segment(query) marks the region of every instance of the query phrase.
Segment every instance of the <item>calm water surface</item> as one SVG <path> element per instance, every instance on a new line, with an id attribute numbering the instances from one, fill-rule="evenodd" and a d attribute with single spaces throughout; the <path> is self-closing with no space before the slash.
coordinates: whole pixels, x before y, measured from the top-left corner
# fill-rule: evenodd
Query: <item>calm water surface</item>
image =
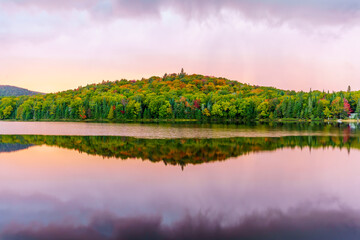
<path id="1" fill-rule="evenodd" d="M 279 124 L 273 125 L 265 124 L 261 124 L 250 126 L 239 125 L 199 124 L 124 124 L 98 123 L 81 123 L 59 122 L 16 122 L 0 121 L 0 134 L 4 134 L 8 135 L 13 134 L 22 135 L 20 134 L 37 135 L 69 135 L 92 136 L 124 136 L 142 138 L 217 138 L 242 137 L 272 137 L 310 135 L 325 136 L 335 136 L 347 134 L 354 135 L 360 134 L 360 124 L 355 123 L 347 124 L 301 124 L 297 123 L 291 124 Z"/>
<path id="2" fill-rule="evenodd" d="M 112 125 L 108 128 L 121 129 L 126 137 L 86 136 L 41 136 L 46 130 L 40 130 L 31 123 L 26 131 L 20 132 L 18 123 L 0 122 L 0 126 L 9 126 L 6 130 L 1 127 L 0 147 L 0 239 L 360 239 L 360 139 L 354 126 L 309 126 L 304 130 L 292 127 L 279 126 L 272 129 L 268 126 L 241 127 L 237 126 L 189 126 L 183 131 L 180 126 L 142 125 Z M 94 124 L 76 124 L 42 123 L 53 129 L 46 135 L 54 135 L 54 124 L 71 134 L 67 126 L 76 126 L 72 135 L 85 135 L 85 126 L 90 126 L 89 131 L 110 131 L 106 126 Z M 251 131 L 251 137 L 230 138 L 225 133 L 242 133 Z M 223 139 L 203 139 L 207 131 Z M 169 128 L 153 135 L 160 139 L 151 139 L 150 132 L 162 128 Z M 283 137 L 255 137 L 272 132 Z M 302 136 L 293 136 L 294 131 L 305 131 Z M 195 136 L 189 140 L 190 128 Z"/>

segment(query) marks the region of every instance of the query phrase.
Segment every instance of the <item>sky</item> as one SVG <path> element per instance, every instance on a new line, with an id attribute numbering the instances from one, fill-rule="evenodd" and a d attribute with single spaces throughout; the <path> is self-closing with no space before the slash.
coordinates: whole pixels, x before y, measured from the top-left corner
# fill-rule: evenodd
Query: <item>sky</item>
<path id="1" fill-rule="evenodd" d="M 8 84 L 44 92 L 56 92 L 106 80 L 129 79 L 141 79 L 142 77 L 161 76 L 165 73 L 180 72 L 182 67 L 189 74 L 194 73 L 227 78 L 245 83 L 295 90 L 306 90 L 313 89 L 334 91 L 347 89 L 349 84 L 353 90 L 360 90 L 360 1 L 354 0 L 178 0 L 0 0 L 0 85 Z"/>

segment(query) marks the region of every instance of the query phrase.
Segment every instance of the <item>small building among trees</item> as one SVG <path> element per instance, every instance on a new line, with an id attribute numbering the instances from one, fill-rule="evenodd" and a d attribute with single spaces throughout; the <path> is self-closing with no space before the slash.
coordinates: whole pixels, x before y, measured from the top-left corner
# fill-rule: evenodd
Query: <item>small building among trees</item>
<path id="1" fill-rule="evenodd" d="M 357 113 L 351 113 L 349 117 L 349 119 L 359 119 L 359 114 Z"/>

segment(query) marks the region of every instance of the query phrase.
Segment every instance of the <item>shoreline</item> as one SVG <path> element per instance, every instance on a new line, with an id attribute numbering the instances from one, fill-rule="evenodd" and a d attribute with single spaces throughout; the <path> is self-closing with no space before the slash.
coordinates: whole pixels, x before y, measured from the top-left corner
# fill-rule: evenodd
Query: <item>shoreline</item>
<path id="1" fill-rule="evenodd" d="M 89 119 L 85 120 L 77 119 L 62 119 L 54 120 L 50 119 L 34 120 L 26 120 L 4 119 L 0 119 L 0 122 L 71 122 L 94 123 L 152 123 L 197 123 L 201 124 L 205 123 L 210 124 L 212 123 L 217 124 L 245 124 L 243 125 L 254 123 L 360 123 L 360 120 L 354 119 L 329 119 L 331 120 L 325 119 L 320 120 L 302 119 L 265 119 L 257 120 L 249 122 L 245 122 L 240 120 L 208 120 L 206 121 L 194 119 L 149 119 L 127 120 L 118 121 L 104 120 L 99 120 Z"/>

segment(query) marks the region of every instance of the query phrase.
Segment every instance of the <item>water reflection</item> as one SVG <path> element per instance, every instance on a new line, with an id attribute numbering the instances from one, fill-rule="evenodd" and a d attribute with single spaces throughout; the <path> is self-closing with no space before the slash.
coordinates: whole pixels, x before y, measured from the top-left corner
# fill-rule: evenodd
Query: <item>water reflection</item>
<path id="1" fill-rule="evenodd" d="M 113 157 L 121 159 L 138 158 L 155 162 L 163 162 L 167 164 L 184 166 L 188 164 L 198 164 L 215 161 L 220 161 L 250 153 L 252 152 L 273 151 L 278 149 L 299 147 L 300 148 L 309 147 L 309 149 L 318 148 L 346 148 L 349 153 L 351 149 L 360 149 L 360 137 L 351 137 L 346 129 L 343 136 L 296 136 L 265 138 L 235 138 L 213 139 L 142 139 L 127 137 L 101 136 L 63 136 L 21 135 L 17 136 L 11 135 L 0 135 L 0 153 L 1 151 L 1 146 L 8 146 L 5 151 L 17 150 L 36 145 L 40 145 L 55 146 L 63 148 L 72 149 L 92 155 L 98 155 L 104 157 Z"/>
<path id="2" fill-rule="evenodd" d="M 188 165 L 185 172 L 177 167 L 130 158 L 124 162 L 112 157 L 105 160 L 99 156 L 85 154 L 55 146 L 40 145 L 24 150 L 0 155 L 0 239 L 47 239 L 57 235 L 59 239 L 140 239 L 146 236 L 150 239 L 236 239 L 240 238 L 269 239 L 331 239 L 359 237 L 359 227 L 360 195 L 357 190 L 360 186 L 360 160 L 360 151 L 354 148 L 349 155 L 347 149 L 333 148 L 314 148 L 310 151 L 298 148 L 284 148 L 273 151 L 262 151 L 210 164 Z"/>
<path id="3" fill-rule="evenodd" d="M 35 145 L 31 144 L 17 143 L 4 143 L 0 142 L 0 153 L 5 152 L 10 152 L 17 151 L 29 148 L 30 147 Z"/>
<path id="4" fill-rule="evenodd" d="M 274 210 L 261 214 L 255 214 L 247 216 L 237 223 L 230 226 L 221 226 L 217 220 L 213 220 L 204 215 L 194 217 L 188 216 L 170 226 L 163 226 L 162 221 L 160 217 L 142 217 L 120 218 L 105 214 L 96 216 L 90 221 L 88 225 L 75 226 L 70 224 L 52 225 L 41 228 L 37 227 L 26 227 L 22 226 L 10 227 L 5 230 L 3 235 L 3 239 L 20 239 L 25 240 L 32 239 L 85 239 L 90 240 L 94 239 L 98 240 L 107 239 L 187 239 L 191 240 L 206 239 L 252 239 L 256 240 L 265 239 L 275 240 L 282 239 L 292 239 L 296 240 L 301 239 L 312 240 L 324 239 L 331 240 L 343 239 L 352 240 L 359 239 L 360 235 L 360 213 L 345 210 L 341 211 L 332 210 L 330 211 L 320 211 L 300 208 L 284 213 Z"/>
<path id="5" fill-rule="evenodd" d="M 357 190 L 360 186 L 360 137 L 353 134 L 350 127 L 340 129 L 341 134 L 324 136 L 299 136 L 206 139 L 198 138 L 154 139 L 107 136 L 55 136 L 33 135 L 0 135 L 0 239 L 219 239 L 360 239 L 360 194 Z M 177 166 L 186 166 L 184 172 Z"/>

